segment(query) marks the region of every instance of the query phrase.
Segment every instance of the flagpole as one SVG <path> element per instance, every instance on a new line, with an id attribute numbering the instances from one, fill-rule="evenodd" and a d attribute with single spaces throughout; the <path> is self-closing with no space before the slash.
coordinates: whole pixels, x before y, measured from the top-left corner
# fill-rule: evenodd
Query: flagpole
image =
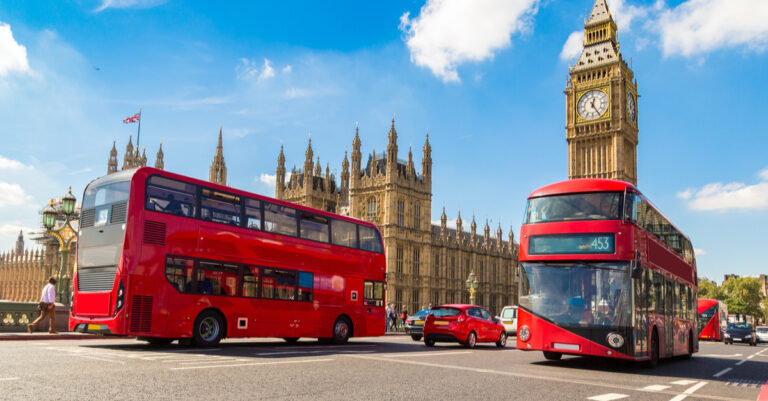
<path id="1" fill-rule="evenodd" d="M 139 120 L 137 138 L 137 150 L 138 152 L 140 141 L 140 135 L 141 117 L 141 108 L 140 106 L 139 116 Z"/>

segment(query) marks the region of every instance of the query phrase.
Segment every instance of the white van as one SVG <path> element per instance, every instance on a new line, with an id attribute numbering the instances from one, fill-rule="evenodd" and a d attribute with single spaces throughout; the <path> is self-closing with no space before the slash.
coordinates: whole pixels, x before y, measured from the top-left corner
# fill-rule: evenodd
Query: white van
<path id="1" fill-rule="evenodd" d="M 517 329 L 517 306 L 505 306 L 502 310 L 500 315 L 501 321 L 505 328 L 508 335 L 516 335 Z"/>

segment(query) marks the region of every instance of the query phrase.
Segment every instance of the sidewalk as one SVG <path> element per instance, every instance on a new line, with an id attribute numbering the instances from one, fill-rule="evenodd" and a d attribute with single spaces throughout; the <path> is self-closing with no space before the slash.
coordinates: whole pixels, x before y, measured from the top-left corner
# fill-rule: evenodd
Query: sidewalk
<path id="1" fill-rule="evenodd" d="M 7 333 L 0 333 L 0 341 L 14 341 L 37 340 L 61 340 L 84 339 L 103 339 L 107 337 L 97 335 L 72 332 L 61 332 L 58 334 L 50 334 L 46 332 L 36 332 L 31 334 L 27 332 L 12 332 Z"/>

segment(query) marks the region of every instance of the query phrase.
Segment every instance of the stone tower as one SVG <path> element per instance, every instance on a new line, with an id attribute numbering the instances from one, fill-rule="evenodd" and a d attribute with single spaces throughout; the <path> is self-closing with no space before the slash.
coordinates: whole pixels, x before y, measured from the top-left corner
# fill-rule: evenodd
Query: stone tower
<path id="1" fill-rule="evenodd" d="M 585 35 L 583 49 L 577 61 L 570 68 L 566 91 L 566 138 L 568 143 L 569 165 L 568 179 L 585 178 L 611 178 L 637 184 L 637 168 L 636 153 L 638 138 L 637 84 L 632 70 L 623 59 L 619 50 L 618 31 L 605 0 L 595 0 L 591 13 L 585 24 Z"/>
<path id="2" fill-rule="evenodd" d="M 310 137 L 305 154 L 303 169 L 297 171 L 294 165 L 289 181 L 286 182 L 285 157 L 282 145 L 278 160 L 278 165 L 276 171 L 276 180 L 275 197 L 281 199 L 322 210 L 339 213 L 341 209 L 346 207 L 346 199 L 342 199 L 340 195 L 342 189 L 337 186 L 335 175 L 330 173 L 330 169 L 328 165 L 323 173 L 319 157 L 313 162 L 314 153 Z"/>
<path id="3" fill-rule="evenodd" d="M 24 251 L 25 246 L 24 241 L 23 235 L 23 231 L 20 230 L 20 231 L 19 235 L 15 244 L 15 251 L 17 255 L 21 255 Z"/>
<path id="4" fill-rule="evenodd" d="M 161 141 L 159 148 L 159 149 L 156 155 L 156 161 L 154 167 L 160 169 L 164 169 L 164 154 L 162 148 L 162 143 Z"/>
<path id="5" fill-rule="evenodd" d="M 227 185 L 227 172 L 226 165 L 224 159 L 223 153 L 222 136 L 222 128 L 220 127 L 217 147 L 216 152 L 214 158 L 210 167 L 209 176 L 209 181 L 215 183 L 222 185 Z"/>
<path id="6" fill-rule="evenodd" d="M 113 147 L 110 152 L 108 164 L 108 169 L 107 174 L 111 174 L 117 172 L 118 164 L 117 155 L 118 153 L 116 149 L 116 141 L 113 141 Z"/>
<path id="7" fill-rule="evenodd" d="M 135 167 L 135 161 L 134 148 L 132 142 L 132 136 L 129 136 L 129 142 L 126 146 L 126 151 L 124 155 L 122 170 L 129 169 Z"/>

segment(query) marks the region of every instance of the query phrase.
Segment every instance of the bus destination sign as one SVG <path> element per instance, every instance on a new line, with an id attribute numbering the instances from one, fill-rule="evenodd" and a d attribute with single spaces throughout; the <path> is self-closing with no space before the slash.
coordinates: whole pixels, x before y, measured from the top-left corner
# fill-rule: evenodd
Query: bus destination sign
<path id="1" fill-rule="evenodd" d="M 534 255 L 573 254 L 611 254 L 615 252 L 615 238 L 613 233 L 583 233 L 579 234 L 569 234 L 541 235 L 531 236 L 529 242 L 529 254 Z"/>

